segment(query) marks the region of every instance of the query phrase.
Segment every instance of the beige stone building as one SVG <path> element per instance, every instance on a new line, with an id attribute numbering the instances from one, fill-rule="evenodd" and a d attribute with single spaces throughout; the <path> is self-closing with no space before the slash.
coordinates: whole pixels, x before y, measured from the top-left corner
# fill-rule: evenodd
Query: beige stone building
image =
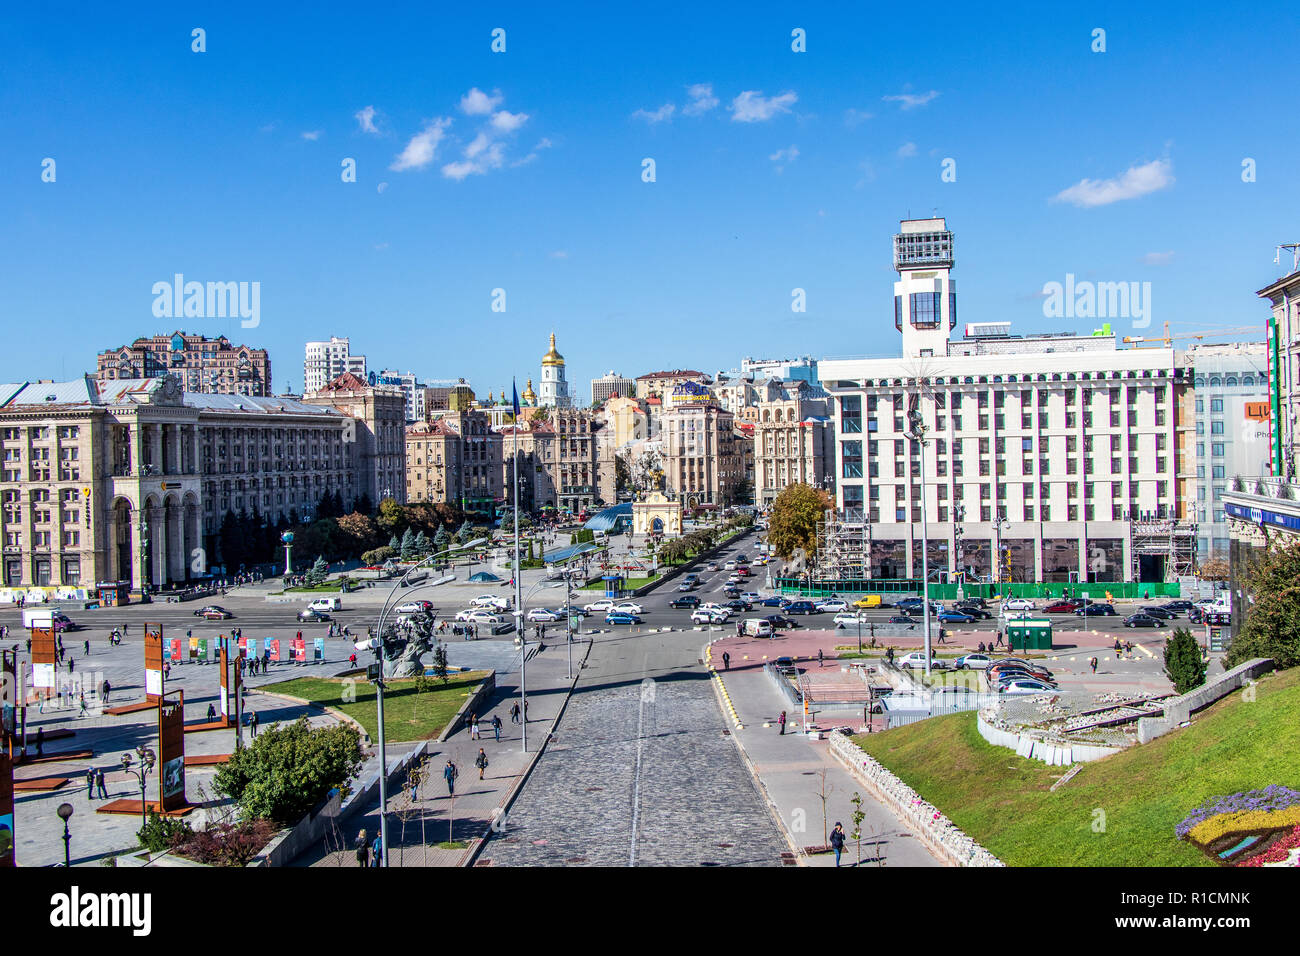
<path id="1" fill-rule="evenodd" d="M 802 380 L 788 381 L 769 379 L 757 385 L 757 422 L 753 425 L 754 485 L 754 503 L 763 507 L 769 506 L 784 488 L 793 483 L 807 484 L 833 492 L 835 461 L 834 426 L 829 414 L 829 397 L 825 391 Z"/>
<path id="2" fill-rule="evenodd" d="M 489 416 L 478 409 L 447 413 L 434 421 L 408 426 L 405 431 L 406 501 L 450 504 L 466 512 L 494 517 L 497 504 L 503 499 L 502 435 L 491 429 Z"/>
<path id="3" fill-rule="evenodd" d="M 664 394 L 683 382 L 691 382 L 702 385 L 708 382 L 708 376 L 700 371 L 679 369 L 670 371 L 660 371 L 637 376 L 635 398 L 642 400 L 653 398 L 663 398 Z"/>
<path id="4" fill-rule="evenodd" d="M 357 482 L 357 495 L 367 495 L 375 505 L 388 496 L 403 503 L 406 489 L 405 447 L 406 397 L 401 388 L 390 386 L 373 386 L 349 372 L 339 376 L 318 390 L 306 393 L 303 399 L 305 404 L 332 407 L 354 422 L 347 440 Z"/>
<path id="5" fill-rule="evenodd" d="M 211 340 L 204 336 L 176 331 L 169 335 L 163 334 L 138 338 L 129 345 L 103 351 L 97 357 L 96 377 L 101 383 L 122 379 L 153 378 L 170 375 L 176 378 L 187 392 L 265 396 L 273 394 L 269 354 L 266 350 L 233 344 L 224 335 Z"/>
<path id="6" fill-rule="evenodd" d="M 742 454 L 734 427 L 734 416 L 723 409 L 711 395 L 692 402 L 680 401 L 663 413 L 661 433 L 666 490 L 686 507 L 707 504 L 726 506 L 735 503 L 737 492 L 744 479 Z"/>

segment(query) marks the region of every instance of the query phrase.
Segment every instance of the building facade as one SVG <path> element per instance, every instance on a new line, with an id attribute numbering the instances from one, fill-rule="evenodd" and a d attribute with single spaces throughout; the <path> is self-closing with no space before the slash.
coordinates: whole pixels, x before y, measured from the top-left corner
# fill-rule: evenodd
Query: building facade
<path id="1" fill-rule="evenodd" d="M 384 370 L 377 373 L 370 373 L 367 377 L 369 384 L 400 388 L 405 398 L 406 420 L 408 424 L 426 419 L 427 413 L 426 403 L 428 390 L 426 386 L 419 382 L 415 373 L 409 371 L 404 373 L 393 370 Z"/>
<path id="2" fill-rule="evenodd" d="M 790 484 L 803 483 L 835 493 L 835 455 L 834 424 L 830 414 L 830 395 L 802 380 L 783 381 L 769 378 L 757 386 L 757 421 L 753 424 L 754 472 L 754 504 L 768 508 L 782 490 Z"/>
<path id="3" fill-rule="evenodd" d="M 695 401 L 680 401 L 662 413 L 662 425 L 660 434 L 666 490 L 685 507 L 708 505 L 724 507 L 735 503 L 737 491 L 744 480 L 744 465 L 734 426 L 734 415 L 723 409 L 712 396 L 696 396 Z"/>
<path id="4" fill-rule="evenodd" d="M 351 354 L 349 338 L 331 337 L 328 341 L 306 342 L 305 350 L 303 394 L 321 389 L 345 373 L 351 373 L 365 382 L 368 378 L 365 356 Z"/>
<path id="5" fill-rule="evenodd" d="M 187 392 L 265 396 L 272 394 L 270 358 L 266 350 L 234 345 L 223 335 L 214 339 L 177 331 L 169 335 L 163 334 L 139 338 L 129 345 L 103 351 L 97 357 L 96 378 L 103 383 L 122 379 L 155 378 L 171 374 Z"/>
<path id="6" fill-rule="evenodd" d="M 652 398 L 661 399 L 666 392 L 670 392 L 674 387 L 684 382 L 691 382 L 702 385 L 708 384 L 708 376 L 699 371 L 678 369 L 670 371 L 660 371 L 638 376 L 635 381 L 636 385 L 635 397 L 641 401 Z"/>
<path id="7" fill-rule="evenodd" d="M 357 482 L 356 494 L 367 496 L 376 506 L 382 499 L 391 497 L 401 503 L 405 500 L 406 477 L 405 460 L 405 396 L 398 387 L 368 385 L 367 381 L 351 373 L 344 373 L 320 389 L 308 393 L 302 398 L 306 404 L 333 407 L 351 421 L 347 444 Z"/>
<path id="8" fill-rule="evenodd" d="M 407 500 L 450 504 L 468 513 L 480 514 L 491 520 L 504 496 L 502 484 L 502 436 L 491 429 L 489 417 L 481 411 L 466 410 L 446 414 L 433 421 L 413 424 L 405 429 Z"/>
<path id="9" fill-rule="evenodd" d="M 635 395 L 636 385 L 635 380 L 629 379 L 611 370 L 607 375 L 591 380 L 591 401 L 593 406 L 598 406 L 603 404 L 609 399 L 615 396 L 629 397 Z"/>

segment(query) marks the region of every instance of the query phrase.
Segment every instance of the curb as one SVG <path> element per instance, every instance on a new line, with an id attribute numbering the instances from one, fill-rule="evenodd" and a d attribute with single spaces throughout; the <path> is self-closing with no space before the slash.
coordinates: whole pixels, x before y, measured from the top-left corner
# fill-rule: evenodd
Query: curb
<path id="1" fill-rule="evenodd" d="M 736 729 L 743 729 L 743 725 L 722 679 L 714 667 L 711 660 L 711 645 L 714 641 L 710 641 L 704 648 L 703 659 L 712 679 L 716 685 L 716 689 L 720 695 L 726 710 L 730 715 Z"/>

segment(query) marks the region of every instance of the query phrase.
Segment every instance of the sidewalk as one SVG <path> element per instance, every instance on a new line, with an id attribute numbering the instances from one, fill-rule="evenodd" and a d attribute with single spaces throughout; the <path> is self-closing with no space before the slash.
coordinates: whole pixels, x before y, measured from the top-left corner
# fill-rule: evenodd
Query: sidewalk
<path id="1" fill-rule="evenodd" d="M 562 642 L 548 643 L 543 651 L 533 650 L 527 662 L 528 750 L 523 752 L 521 745 L 522 724 L 512 723 L 509 711 L 518 699 L 519 670 L 497 674 L 497 691 L 479 717 L 481 740 L 472 740 L 466 726 L 444 743 L 429 740 L 425 775 L 414 801 L 399 778 L 389 784 L 389 866 L 460 866 L 492 821 L 518 779 L 535 757 L 569 693 L 567 650 Z M 298 857 L 293 866 L 357 866 L 355 853 L 357 833 L 364 828 L 371 842 L 379 831 L 378 799 L 347 819 L 342 832 Z M 455 799 L 450 798 L 443 772 L 449 758 L 458 768 Z M 574 674 L 578 673 L 590 645 L 588 641 L 574 642 Z M 490 761 L 481 782 L 474 761 L 481 746 Z M 388 745 L 390 765 L 395 754 L 408 752 L 411 743 Z M 502 718 L 500 742 L 496 742 L 490 725 L 493 714 Z M 377 756 L 373 756 L 361 775 L 377 768 Z M 437 845 L 446 841 L 465 845 L 445 848 Z"/>
<path id="2" fill-rule="evenodd" d="M 801 715 L 791 714 L 785 701 L 758 666 L 722 671 L 717 651 L 712 660 L 740 717 L 744 729 L 732 731 L 746 753 L 754 771 L 798 847 L 826 844 L 823 835 L 822 771 L 825 771 L 825 832 L 841 821 L 846 835 L 853 831 L 851 798 L 855 792 L 862 793 L 862 866 L 937 866 L 941 865 L 893 814 L 873 799 L 868 789 L 852 777 L 829 753 L 828 744 L 793 732 Z M 801 857 L 802 863 L 812 866 L 834 866 L 834 855 L 828 853 Z M 850 839 L 846 844 L 842 865 L 856 864 L 857 850 Z M 781 737 L 776 719 L 781 710 L 787 710 L 787 733 Z"/>

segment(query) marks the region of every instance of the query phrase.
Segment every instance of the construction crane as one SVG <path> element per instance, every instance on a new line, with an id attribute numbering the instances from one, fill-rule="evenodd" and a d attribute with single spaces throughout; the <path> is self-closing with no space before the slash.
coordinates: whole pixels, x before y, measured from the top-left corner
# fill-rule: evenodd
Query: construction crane
<path id="1" fill-rule="evenodd" d="M 1172 347 L 1173 341 L 1177 339 L 1191 339 L 1202 340 L 1206 338 L 1249 333 L 1260 333 L 1264 330 L 1262 325 L 1244 326 L 1210 330 L 1202 332 L 1185 332 L 1171 335 L 1168 320 L 1164 324 L 1164 337 L 1124 337 L 1121 341 L 1125 344 L 1154 343 L 1160 343 L 1165 347 Z"/>

